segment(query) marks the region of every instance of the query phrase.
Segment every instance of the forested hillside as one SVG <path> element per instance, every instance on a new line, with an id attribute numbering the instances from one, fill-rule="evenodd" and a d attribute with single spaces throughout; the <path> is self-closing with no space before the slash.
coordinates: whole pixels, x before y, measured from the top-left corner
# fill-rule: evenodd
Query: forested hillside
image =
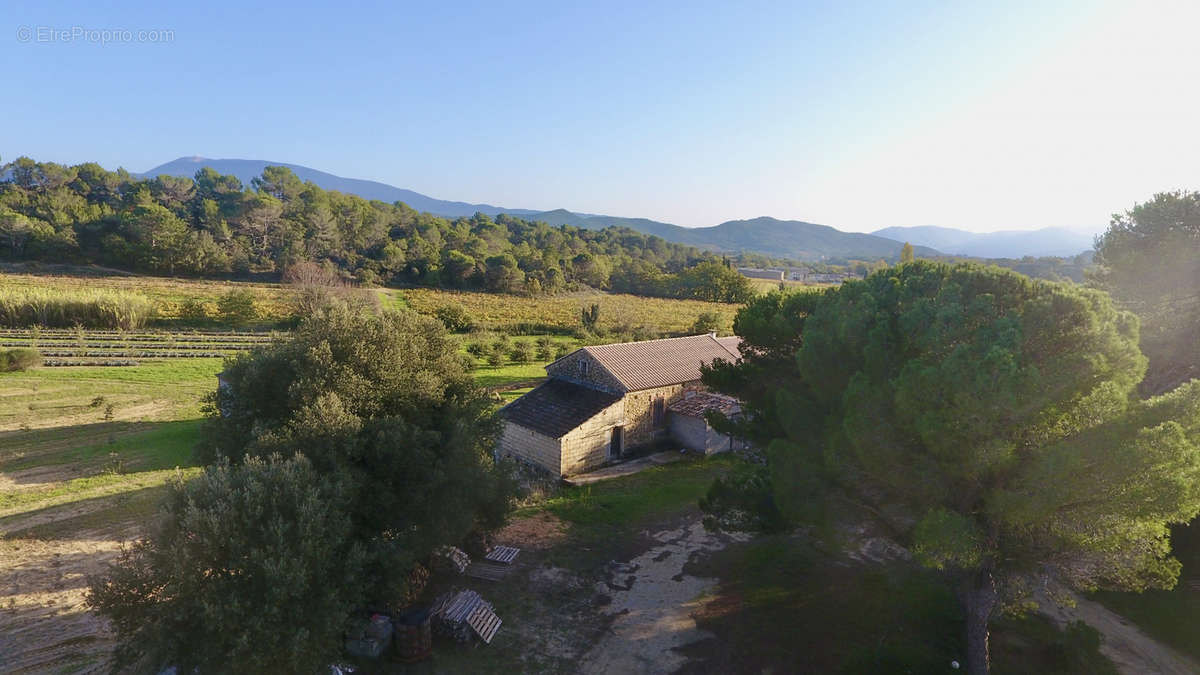
<path id="1" fill-rule="evenodd" d="M 344 276 L 365 283 L 413 284 L 535 294 L 551 293 L 580 284 L 601 289 L 728 302 L 744 301 L 750 289 L 744 279 L 712 254 L 620 227 L 591 230 L 529 221 L 505 213 L 494 218 L 481 214 L 452 220 L 417 211 L 400 202 L 389 204 L 325 189 L 299 178 L 287 167 L 268 167 L 247 186 L 239 179 L 204 167 L 192 178 L 165 176 L 140 179 L 123 170 L 111 172 L 94 163 L 66 166 L 21 158 L 3 167 L 0 189 L 0 259 L 101 264 L 157 274 L 192 276 L 275 277 L 297 262 L 312 261 L 332 265 Z"/>
<path id="2" fill-rule="evenodd" d="M 151 179 L 161 175 L 190 178 L 203 168 L 234 176 L 247 185 L 268 166 L 283 166 L 290 169 L 302 180 L 322 188 L 389 202 L 401 201 L 418 210 L 450 218 L 470 216 L 480 212 L 496 218 L 502 214 L 514 215 L 530 221 L 542 221 L 552 226 L 567 225 L 584 229 L 627 228 L 645 235 L 658 236 L 670 242 L 728 254 L 749 253 L 782 257 L 803 262 L 844 264 L 854 260 L 898 260 L 904 238 L 894 241 L 886 236 L 840 231 L 832 227 L 799 221 L 762 217 L 749 220 L 733 220 L 709 227 L 686 227 L 645 218 L 575 213 L 565 209 L 543 211 L 437 199 L 409 190 L 373 181 L 345 178 L 304 166 L 243 159 L 209 159 L 201 157 L 183 157 L 151 169 L 142 175 Z M 941 247 L 913 239 L 917 255 L 925 257 L 937 255 Z M 982 257 L 1003 257 L 983 250 Z"/>

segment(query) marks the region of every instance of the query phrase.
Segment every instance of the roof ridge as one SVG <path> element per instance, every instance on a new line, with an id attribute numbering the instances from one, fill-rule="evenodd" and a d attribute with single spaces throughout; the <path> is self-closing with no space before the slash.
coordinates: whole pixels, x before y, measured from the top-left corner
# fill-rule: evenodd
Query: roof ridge
<path id="1" fill-rule="evenodd" d="M 579 349 L 588 350 L 595 347 L 612 347 L 634 345 L 668 341 L 706 337 L 716 340 L 712 333 L 702 333 L 693 335 L 677 336 L 638 341 L 611 343 L 596 345 L 585 345 Z"/>

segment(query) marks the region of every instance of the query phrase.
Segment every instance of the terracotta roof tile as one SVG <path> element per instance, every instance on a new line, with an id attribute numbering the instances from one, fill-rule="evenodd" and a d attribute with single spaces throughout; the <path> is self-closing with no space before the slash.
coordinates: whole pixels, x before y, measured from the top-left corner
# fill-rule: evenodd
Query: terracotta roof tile
<path id="1" fill-rule="evenodd" d="M 711 334 L 637 342 L 583 347 L 583 349 L 607 370 L 629 391 L 633 391 L 700 380 L 700 364 L 707 364 L 718 358 L 732 360 L 737 357 L 736 350 L 732 352 Z"/>
<path id="2" fill-rule="evenodd" d="M 737 336 L 717 337 L 716 341 L 730 353 L 736 360 L 741 358 L 739 347 L 743 341 L 741 337 Z"/>

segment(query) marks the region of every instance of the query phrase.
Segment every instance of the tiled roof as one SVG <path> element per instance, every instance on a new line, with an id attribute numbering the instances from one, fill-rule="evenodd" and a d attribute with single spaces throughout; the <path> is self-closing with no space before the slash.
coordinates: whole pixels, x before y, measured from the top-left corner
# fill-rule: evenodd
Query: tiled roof
<path id="1" fill-rule="evenodd" d="M 716 341 L 723 347 L 732 354 L 735 359 L 740 359 L 741 357 L 739 347 L 742 342 L 742 338 L 738 336 L 716 337 Z"/>
<path id="2" fill-rule="evenodd" d="M 736 349 L 732 352 L 710 333 L 703 335 L 586 347 L 582 348 L 607 370 L 629 391 L 633 391 L 700 380 L 700 364 L 708 364 L 718 358 L 729 360 L 737 358 Z"/>
<path id="3" fill-rule="evenodd" d="M 505 419 L 553 438 L 559 438 L 608 407 L 619 401 L 621 397 L 609 393 L 575 384 L 564 380 L 552 378 L 501 409 L 500 414 Z"/>
<path id="4" fill-rule="evenodd" d="M 727 416 L 733 415 L 740 412 L 740 406 L 737 400 L 729 397 L 700 392 L 675 401 L 667 408 L 670 412 L 691 417 L 703 417 L 705 413 L 711 410 L 717 411 Z"/>

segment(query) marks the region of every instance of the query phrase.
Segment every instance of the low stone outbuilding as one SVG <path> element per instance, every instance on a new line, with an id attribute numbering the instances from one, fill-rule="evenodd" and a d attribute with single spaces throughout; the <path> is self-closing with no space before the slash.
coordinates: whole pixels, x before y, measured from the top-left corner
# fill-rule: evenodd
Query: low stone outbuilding
<path id="1" fill-rule="evenodd" d="M 705 415 L 710 412 L 719 413 L 731 419 L 737 419 L 741 413 L 740 403 L 736 399 L 722 395 L 704 392 L 694 392 L 671 404 L 668 409 L 670 434 L 672 438 L 688 449 L 710 455 L 719 452 L 742 449 L 742 442 L 712 428 Z"/>
<path id="2" fill-rule="evenodd" d="M 565 476 L 580 473 L 620 459 L 628 450 L 669 436 L 668 407 L 689 393 L 703 390 L 699 368 L 718 359 L 737 361 L 739 338 L 721 338 L 708 334 L 659 340 L 584 347 L 546 366 L 548 380 L 501 410 L 505 424 L 498 453 L 541 466 L 553 474 Z"/>

